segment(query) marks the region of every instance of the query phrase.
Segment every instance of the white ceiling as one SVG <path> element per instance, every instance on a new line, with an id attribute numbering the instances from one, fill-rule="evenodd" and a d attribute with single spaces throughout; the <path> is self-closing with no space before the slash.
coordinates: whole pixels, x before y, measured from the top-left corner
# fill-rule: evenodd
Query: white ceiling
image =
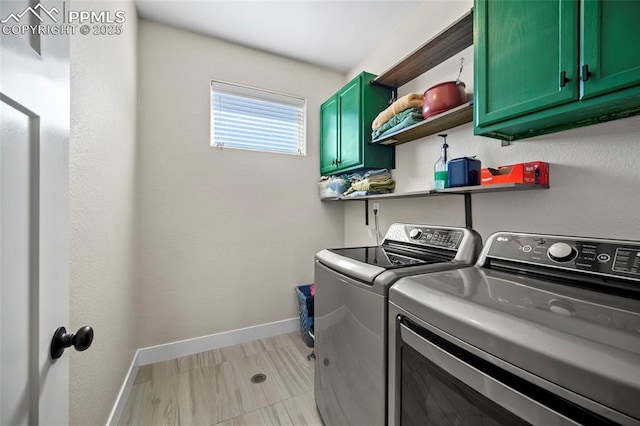
<path id="1" fill-rule="evenodd" d="M 384 37 L 396 28 L 426 0 L 352 0 L 348 1 L 318 0 L 200 0 L 190 1 L 168 0 L 135 0 L 140 18 L 207 35 L 334 70 L 345 74 L 367 56 Z"/>

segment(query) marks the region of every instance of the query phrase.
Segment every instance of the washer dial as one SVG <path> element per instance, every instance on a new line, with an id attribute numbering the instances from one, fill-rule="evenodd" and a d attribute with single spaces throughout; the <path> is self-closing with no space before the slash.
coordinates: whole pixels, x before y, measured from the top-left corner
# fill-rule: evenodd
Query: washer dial
<path id="1" fill-rule="evenodd" d="M 559 242 L 551 245 L 548 250 L 548 257 L 553 261 L 562 263 L 571 261 L 577 257 L 577 250 L 568 244 L 563 242 Z"/>
<path id="2" fill-rule="evenodd" d="M 410 231 L 409 235 L 412 240 L 416 240 L 420 238 L 423 234 L 422 230 L 417 228 L 415 228 Z"/>

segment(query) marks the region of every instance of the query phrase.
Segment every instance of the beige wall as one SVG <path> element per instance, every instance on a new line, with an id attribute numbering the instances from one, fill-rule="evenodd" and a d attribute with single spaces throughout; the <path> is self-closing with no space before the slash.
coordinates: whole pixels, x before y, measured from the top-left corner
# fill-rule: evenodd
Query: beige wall
<path id="1" fill-rule="evenodd" d="M 132 3 L 128 1 L 109 2 L 99 1 L 85 2 L 75 1 L 70 5 L 76 10 L 125 10 L 127 21 L 123 24 L 124 34 L 110 36 L 74 35 L 71 41 L 71 114 L 70 157 L 70 328 L 73 332 L 83 325 L 90 325 L 96 330 L 93 345 L 85 352 L 67 351 L 70 357 L 70 424 L 75 425 L 94 425 L 105 424 L 137 348 L 136 333 L 135 226 L 136 88 L 137 15 Z"/>
<path id="2" fill-rule="evenodd" d="M 139 110 L 140 148 L 137 166 L 139 173 L 139 216 L 141 243 L 138 256 L 141 298 L 138 312 L 139 348 L 296 317 L 298 308 L 294 292 L 295 285 L 313 282 L 313 256 L 321 248 L 343 244 L 343 206 L 322 204 L 319 200 L 317 187 L 319 156 L 319 106 L 343 84 L 343 75 L 225 42 L 141 20 L 139 28 Z M 209 147 L 209 92 L 211 78 L 297 95 L 307 99 L 307 157 Z"/>
<path id="3" fill-rule="evenodd" d="M 511 230 L 640 240 L 640 200 L 638 196 L 640 184 L 640 145 L 638 141 L 640 130 L 640 116 L 515 142 L 510 147 L 500 147 L 500 141 L 474 136 L 472 123 L 447 131 L 451 158 L 476 155 L 482 162 L 484 168 L 519 162 L 540 160 L 551 163 L 551 189 L 538 191 L 484 194 L 473 195 L 473 224 L 485 240 L 493 231 Z M 361 63 L 350 72 L 347 78 L 364 70 L 381 73 L 470 9 L 474 2 L 466 1 L 429 1 Z M 462 196 L 439 196 L 430 198 L 403 200 L 389 200 L 380 203 L 380 227 L 383 233 L 391 222 L 400 221 L 464 226 L 464 204 Z M 392 172 L 397 182 L 396 192 L 424 190 L 430 187 L 433 179 L 433 166 L 440 154 L 441 138 L 434 135 L 396 147 L 396 169 Z M 400 89 L 400 95 L 413 91 L 421 93 L 435 83 L 456 79 L 460 57 L 465 56 L 465 69 L 461 78 L 471 92 L 473 84 L 473 49 L 469 48 Z M 352 245 L 376 243 L 365 228 L 361 203 L 347 203 L 345 209 L 345 244 Z M 440 23 L 431 26 L 424 23 Z"/>

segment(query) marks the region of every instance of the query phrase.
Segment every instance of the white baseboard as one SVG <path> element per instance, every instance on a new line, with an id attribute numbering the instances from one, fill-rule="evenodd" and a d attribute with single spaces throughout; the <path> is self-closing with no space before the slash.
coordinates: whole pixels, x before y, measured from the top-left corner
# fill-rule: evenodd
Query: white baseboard
<path id="1" fill-rule="evenodd" d="M 122 386 L 119 392 L 107 422 L 107 426 L 117 426 L 118 424 L 134 384 L 135 379 L 138 371 L 137 358 L 138 360 L 139 349 L 135 354 L 132 361 Z"/>
<path id="2" fill-rule="evenodd" d="M 293 318 L 259 325 L 210 335 L 150 347 L 142 348 L 137 350 L 107 423 L 108 426 L 117 426 L 133 386 L 139 367 L 154 363 L 168 360 L 250 341 L 292 332 L 300 329 L 299 318 Z"/>
<path id="3" fill-rule="evenodd" d="M 168 360 L 211 350 L 222 347 L 229 346 L 249 341 L 291 332 L 299 329 L 299 317 L 275 322 L 199 337 L 161 345 L 144 348 L 138 350 L 138 366 L 145 365 Z"/>

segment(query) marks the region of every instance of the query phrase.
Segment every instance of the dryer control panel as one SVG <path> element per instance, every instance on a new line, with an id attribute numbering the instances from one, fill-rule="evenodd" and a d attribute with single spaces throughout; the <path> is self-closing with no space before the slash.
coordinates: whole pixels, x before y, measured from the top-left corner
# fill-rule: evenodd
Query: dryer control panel
<path id="1" fill-rule="evenodd" d="M 494 234 L 490 237 L 480 258 L 479 263 L 485 262 L 490 259 L 499 259 L 509 261 L 526 263 L 534 267 L 558 269 L 572 271 L 576 270 L 600 276 L 609 276 L 640 281 L 640 241 L 609 240 L 603 239 L 590 239 L 586 238 L 501 232 Z"/>

